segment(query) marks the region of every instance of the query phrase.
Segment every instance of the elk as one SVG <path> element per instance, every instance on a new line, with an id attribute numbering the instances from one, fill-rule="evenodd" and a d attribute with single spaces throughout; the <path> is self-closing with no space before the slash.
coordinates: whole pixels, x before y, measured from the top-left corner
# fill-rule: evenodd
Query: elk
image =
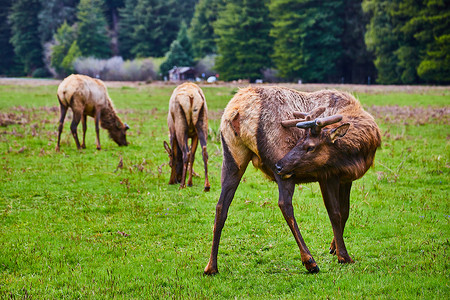
<path id="1" fill-rule="evenodd" d="M 310 273 L 319 273 L 319 268 L 303 239 L 294 216 L 292 201 L 296 183 L 319 182 L 320 188 L 332 227 L 334 236 L 330 246 L 330 253 L 337 255 L 339 263 L 354 263 L 346 249 L 343 238 L 344 228 L 349 215 L 350 192 L 353 181 L 363 176 L 373 163 L 376 150 L 381 144 L 380 131 L 372 116 L 363 110 L 358 100 L 349 94 L 332 90 L 324 90 L 311 93 L 307 93 L 281 87 L 248 87 L 239 91 L 227 105 L 223 114 L 220 127 L 223 151 L 223 160 L 221 178 L 222 189 L 216 208 L 211 255 L 204 272 L 208 276 L 218 272 L 217 258 L 221 233 L 228 214 L 228 210 L 240 181 L 250 161 L 267 176 L 278 184 L 279 197 L 278 205 L 299 247 L 302 263 Z"/>
<path id="2" fill-rule="evenodd" d="M 117 115 L 112 102 L 108 94 L 106 86 L 101 80 L 92 78 L 84 75 L 76 75 L 72 74 L 63 80 L 60 84 L 57 91 L 57 96 L 60 106 L 61 113 L 58 130 L 58 137 L 56 151 L 60 151 L 60 139 L 66 114 L 69 107 L 73 110 L 73 119 L 70 128 L 78 149 L 86 148 L 85 143 L 85 138 L 87 127 L 86 120 L 86 116 L 90 116 L 95 119 L 96 141 L 97 150 L 101 150 L 99 131 L 99 124 L 109 132 L 109 136 L 120 146 L 127 146 L 126 133 L 130 126 L 123 123 Z M 81 146 L 78 137 L 77 128 L 80 121 L 82 122 L 83 132 L 83 138 Z"/>
<path id="3" fill-rule="evenodd" d="M 199 140 L 201 145 L 205 174 L 205 180 L 204 191 L 210 191 L 210 185 L 208 177 L 207 161 L 208 163 L 207 142 L 208 123 L 207 116 L 208 112 L 204 94 L 199 86 L 193 83 L 187 82 L 175 88 L 171 96 L 169 103 L 168 121 L 170 145 L 164 140 L 164 146 L 170 158 L 171 174 L 169 184 L 173 184 L 180 183 L 180 188 L 186 187 L 186 174 L 189 173 L 187 185 L 192 187 L 193 165 L 196 151 Z M 188 145 L 188 139 L 191 139 L 191 146 Z"/>

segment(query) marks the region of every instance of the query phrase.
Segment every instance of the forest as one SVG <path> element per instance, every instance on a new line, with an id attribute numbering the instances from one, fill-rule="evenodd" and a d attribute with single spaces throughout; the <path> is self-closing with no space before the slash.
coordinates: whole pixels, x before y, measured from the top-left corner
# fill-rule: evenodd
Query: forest
<path id="1" fill-rule="evenodd" d="M 192 66 L 199 78 L 213 75 L 224 81 L 261 79 L 265 82 L 290 82 L 380 84 L 450 84 L 450 0 L 331 0 L 327 1 L 305 0 L 47 0 L 0 0 L 0 75 L 63 78 L 72 73 L 82 73 L 108 80 L 160 80 L 166 78 L 169 70 L 176 66 Z"/>

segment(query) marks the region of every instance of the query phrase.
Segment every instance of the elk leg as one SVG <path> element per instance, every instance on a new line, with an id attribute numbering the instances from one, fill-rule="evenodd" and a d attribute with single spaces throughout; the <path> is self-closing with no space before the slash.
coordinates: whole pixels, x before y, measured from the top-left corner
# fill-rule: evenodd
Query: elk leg
<path id="1" fill-rule="evenodd" d="M 294 212 L 292 204 L 292 199 L 295 188 L 295 183 L 292 181 L 287 181 L 281 180 L 280 176 L 276 176 L 276 180 L 278 184 L 279 194 L 279 199 L 278 204 L 287 223 L 296 241 L 300 251 L 302 263 L 310 273 L 315 273 L 319 272 L 319 268 L 306 245 L 299 230 L 298 225 L 294 216 Z"/>
<path id="2" fill-rule="evenodd" d="M 186 179 L 186 175 L 189 162 L 190 156 L 189 148 L 187 138 L 188 140 L 187 134 L 183 132 L 178 132 L 176 133 L 177 137 L 177 139 L 180 149 L 181 147 L 182 158 L 182 162 L 183 166 L 182 171 L 180 186 L 180 188 L 185 188 L 186 184 L 185 183 Z"/>
<path id="3" fill-rule="evenodd" d="M 218 273 L 217 260 L 220 239 L 222 230 L 227 217 L 228 210 L 241 179 L 250 160 L 250 156 L 242 163 L 240 168 L 236 163 L 230 153 L 226 144 L 223 141 L 223 149 L 224 157 L 222 165 L 221 182 L 222 180 L 222 188 L 219 200 L 216 206 L 216 212 L 214 224 L 213 238 L 213 242 L 209 261 L 204 270 L 204 275 L 213 275 Z"/>
<path id="4" fill-rule="evenodd" d="M 174 134 L 170 134 L 171 156 L 172 154 L 171 161 L 171 175 L 169 180 L 169 184 L 174 184 L 178 182 L 177 175 L 177 169 L 179 153 L 178 148 L 179 150 L 178 145 L 176 139 L 173 135 Z"/>
<path id="5" fill-rule="evenodd" d="M 206 142 L 206 135 L 204 131 L 199 128 L 198 127 L 197 132 L 200 142 L 200 144 L 202 148 L 202 156 L 204 164 L 205 176 L 205 180 L 204 191 L 206 192 L 210 190 L 210 185 L 208 177 L 208 166 L 207 168 L 208 160 L 208 156 Z"/>
<path id="6" fill-rule="evenodd" d="M 198 142 L 198 138 L 197 136 L 193 136 L 191 144 L 190 157 L 188 168 L 189 176 L 187 185 L 191 187 L 193 185 L 192 181 L 193 173 L 193 166 L 195 157 L 195 153 L 197 148 Z"/>
<path id="7" fill-rule="evenodd" d="M 352 182 L 348 182 L 350 183 L 344 183 L 340 184 L 339 191 L 339 199 L 341 218 L 341 222 L 342 232 L 344 232 L 345 226 L 346 223 L 349 216 L 350 202 L 350 191 L 352 186 Z M 336 254 L 336 245 L 334 237 L 333 239 L 330 246 L 330 254 Z"/>
<path id="8" fill-rule="evenodd" d="M 101 150 L 100 139 L 100 134 L 99 136 L 100 128 L 99 124 L 100 120 L 101 114 L 100 110 L 97 110 L 95 116 L 95 122 L 96 140 L 96 144 L 97 150 Z"/>
<path id="9" fill-rule="evenodd" d="M 81 146 L 78 138 L 77 131 L 77 127 L 81 119 L 81 114 L 73 112 L 73 119 L 71 125 L 71 131 L 75 141 L 76 145 L 78 149 L 81 149 Z"/>
<path id="10" fill-rule="evenodd" d="M 55 150 L 59 152 L 60 150 L 60 140 L 63 128 L 63 126 L 65 118 L 67 111 L 67 107 L 65 107 L 60 101 L 60 117 L 58 129 L 58 134 L 57 145 Z"/>
<path id="11" fill-rule="evenodd" d="M 334 239 L 336 247 L 336 254 L 337 254 L 339 263 L 354 263 L 347 252 L 343 238 L 343 228 L 341 220 L 343 220 L 341 213 L 340 202 L 339 203 L 340 187 L 339 178 L 335 177 L 330 177 L 325 180 L 320 180 L 319 183 L 324 201 L 332 226 L 334 235 Z"/>
<path id="12" fill-rule="evenodd" d="M 83 114 L 81 119 L 83 132 L 83 138 L 81 146 L 84 150 L 86 148 L 85 141 L 86 132 L 87 128 L 86 119 L 86 115 Z"/>

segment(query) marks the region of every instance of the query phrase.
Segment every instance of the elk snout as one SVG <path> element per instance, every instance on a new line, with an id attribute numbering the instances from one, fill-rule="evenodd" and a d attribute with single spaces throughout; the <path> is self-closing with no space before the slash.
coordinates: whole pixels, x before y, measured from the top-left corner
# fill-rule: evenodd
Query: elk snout
<path id="1" fill-rule="evenodd" d="M 293 172 L 290 172 L 288 169 L 286 172 L 286 169 L 282 163 L 279 162 L 275 164 L 275 166 L 277 174 L 281 176 L 283 180 L 284 179 L 287 179 L 292 177 L 293 176 Z"/>
<path id="2" fill-rule="evenodd" d="M 283 168 L 283 166 L 277 163 L 275 165 L 276 170 L 278 175 L 281 175 Z"/>

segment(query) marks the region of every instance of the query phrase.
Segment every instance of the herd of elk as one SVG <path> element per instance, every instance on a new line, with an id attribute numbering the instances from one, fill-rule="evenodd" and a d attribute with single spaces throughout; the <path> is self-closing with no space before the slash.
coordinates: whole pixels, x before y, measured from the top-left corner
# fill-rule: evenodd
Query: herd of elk
<path id="1" fill-rule="evenodd" d="M 220 128 L 223 156 L 221 175 L 221 192 L 216 208 L 212 247 L 209 261 L 203 274 L 211 275 L 218 272 L 217 259 L 220 239 L 229 208 L 242 177 L 250 161 L 270 179 L 277 183 L 279 194 L 278 204 L 299 248 L 303 264 L 310 273 L 319 272 L 319 267 L 305 244 L 294 216 L 292 200 L 296 184 L 318 181 L 334 234 L 329 253 L 336 254 L 340 263 L 353 263 L 344 243 L 343 234 L 349 214 L 351 182 L 362 177 L 373 164 L 376 151 L 381 143 L 380 131 L 372 116 L 363 110 L 358 100 L 348 93 L 331 90 L 325 90 L 309 93 L 302 92 L 282 87 L 249 87 L 241 90 L 230 100 L 222 116 Z M 169 101 L 168 121 L 170 145 L 164 141 L 164 146 L 169 155 L 171 171 L 169 184 L 179 183 L 181 188 L 186 187 L 186 176 L 188 175 L 187 185 L 192 187 L 193 166 L 197 145 L 201 145 L 205 174 L 204 191 L 209 191 L 207 142 L 208 124 L 208 112 L 204 94 L 197 84 L 187 82 L 176 87 Z M 94 117 L 97 137 L 97 149 L 101 149 L 99 137 L 99 124 L 109 132 L 111 138 L 120 146 L 127 145 L 126 132 L 129 127 L 118 118 L 103 81 L 82 75 L 70 75 L 59 85 L 57 94 L 61 109 L 56 150 L 60 150 L 60 139 L 65 116 L 69 106 L 73 112 L 71 131 L 78 148 L 85 148 L 86 116 Z M 77 126 L 81 119 L 83 127 L 83 141 L 80 146 L 77 134 Z"/>

